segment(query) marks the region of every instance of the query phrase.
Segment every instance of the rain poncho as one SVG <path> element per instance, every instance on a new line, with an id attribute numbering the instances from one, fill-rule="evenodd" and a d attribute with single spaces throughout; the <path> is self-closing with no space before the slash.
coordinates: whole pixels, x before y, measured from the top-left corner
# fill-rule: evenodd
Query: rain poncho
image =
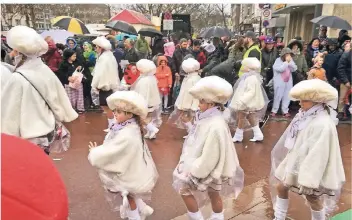
<path id="1" fill-rule="evenodd" d="M 221 111 L 216 106 L 202 113 L 197 112 L 194 126 L 184 143 L 182 153 L 178 164 L 173 173 L 173 186 L 178 193 L 182 195 L 193 195 L 197 200 L 199 208 L 204 205 L 208 198 L 207 192 L 218 191 L 223 196 L 236 198 L 242 190 L 243 186 L 244 176 L 243 170 L 240 166 L 236 151 L 232 142 L 230 130 L 225 121 Z"/>
<path id="2" fill-rule="evenodd" d="M 122 218 L 125 218 L 128 210 L 128 205 L 127 195 L 131 195 L 135 198 L 145 198 L 151 196 L 151 191 L 154 187 L 158 178 L 158 174 L 150 152 L 146 143 L 141 135 L 140 129 L 134 118 L 123 123 L 115 124 L 111 127 L 109 132 L 106 136 L 103 144 L 97 147 L 91 149 L 88 159 L 91 164 L 98 169 L 100 178 L 106 191 L 106 196 L 115 211 L 119 210 Z"/>
<path id="3" fill-rule="evenodd" d="M 258 121 L 265 115 L 269 101 L 265 91 L 262 85 L 262 80 L 259 72 L 252 71 L 245 73 L 239 78 L 234 86 L 234 94 L 231 101 L 228 106 L 232 112 L 231 116 L 230 124 L 237 123 L 236 112 L 240 111 L 248 113 L 255 113 L 256 122 Z M 247 129 L 251 127 L 250 122 L 246 121 L 242 129 Z"/>

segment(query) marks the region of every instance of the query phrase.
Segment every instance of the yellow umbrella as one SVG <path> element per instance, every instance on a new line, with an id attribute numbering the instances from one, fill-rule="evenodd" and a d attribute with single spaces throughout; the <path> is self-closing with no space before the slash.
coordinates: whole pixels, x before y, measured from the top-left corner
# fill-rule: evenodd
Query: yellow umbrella
<path id="1" fill-rule="evenodd" d="M 53 18 L 51 21 L 54 27 L 55 26 L 59 27 L 68 31 L 72 33 L 79 34 L 89 34 L 90 32 L 81 20 L 67 16 L 58 16 L 60 17 Z"/>

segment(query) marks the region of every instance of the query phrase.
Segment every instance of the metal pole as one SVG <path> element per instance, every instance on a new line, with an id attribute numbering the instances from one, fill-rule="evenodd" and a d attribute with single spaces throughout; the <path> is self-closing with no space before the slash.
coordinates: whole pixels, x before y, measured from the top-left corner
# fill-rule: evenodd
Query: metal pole
<path id="1" fill-rule="evenodd" d="M 259 36 L 261 36 L 262 30 L 262 18 L 260 15 L 260 19 L 259 30 Z"/>

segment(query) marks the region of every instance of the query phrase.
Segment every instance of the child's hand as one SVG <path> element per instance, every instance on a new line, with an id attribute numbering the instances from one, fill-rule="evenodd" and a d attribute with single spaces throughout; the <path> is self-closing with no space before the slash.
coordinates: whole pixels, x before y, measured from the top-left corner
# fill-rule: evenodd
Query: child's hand
<path id="1" fill-rule="evenodd" d="M 97 143 L 95 142 L 91 143 L 93 142 L 89 142 L 88 148 L 89 146 L 89 151 L 94 148 L 97 147 Z"/>
<path id="2" fill-rule="evenodd" d="M 71 75 L 71 77 L 68 77 L 68 81 L 72 83 L 73 81 L 74 83 L 74 79 Z"/>

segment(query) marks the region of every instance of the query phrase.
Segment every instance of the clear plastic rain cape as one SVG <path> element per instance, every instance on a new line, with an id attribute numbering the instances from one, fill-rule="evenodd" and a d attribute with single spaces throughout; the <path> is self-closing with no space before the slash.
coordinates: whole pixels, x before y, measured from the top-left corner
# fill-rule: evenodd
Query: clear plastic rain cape
<path id="1" fill-rule="evenodd" d="M 127 195 L 128 195 L 134 198 L 140 198 L 144 200 L 150 200 L 152 191 L 158 179 L 158 173 L 153 159 L 146 143 L 142 139 L 139 128 L 134 119 L 130 119 L 123 123 L 116 123 L 111 127 L 109 132 L 106 136 L 103 145 L 97 147 L 98 149 L 92 149 L 88 157 L 89 161 L 98 168 L 98 172 L 105 191 L 105 196 L 114 211 L 120 211 L 121 218 L 126 218 L 127 213 L 129 206 Z M 135 141 L 133 142 L 126 140 L 126 136 L 133 137 Z M 118 171 L 122 173 L 117 173 Z"/>
<path id="2" fill-rule="evenodd" d="M 269 100 L 262 84 L 262 79 L 259 73 L 255 72 L 247 72 L 240 77 L 237 81 L 234 86 L 234 94 L 231 100 L 228 105 L 230 112 L 231 116 L 229 120 L 229 125 L 232 129 L 238 126 L 239 112 L 246 115 L 243 122 L 243 129 L 247 130 L 252 127 L 250 122 L 257 123 L 263 119 L 266 113 Z M 252 76 L 256 76 L 258 81 L 253 84 L 246 84 L 246 79 Z"/>
<path id="3" fill-rule="evenodd" d="M 216 106 L 202 113 L 197 112 L 195 118 L 195 123 L 190 133 L 184 143 L 182 153 L 178 164 L 173 173 L 173 188 L 181 195 L 193 195 L 196 199 L 200 208 L 208 202 L 208 196 L 207 192 L 218 192 L 223 196 L 236 198 L 243 189 L 244 175 L 242 168 L 240 167 L 237 155 L 231 136 L 229 129 L 220 110 Z"/>
<path id="4" fill-rule="evenodd" d="M 270 184 L 270 188 L 273 204 L 275 204 L 277 194 L 276 185 L 281 182 L 290 189 L 294 193 L 289 196 L 297 196 L 301 185 L 313 189 L 314 196 L 318 196 L 323 202 L 327 214 L 331 213 L 335 210 L 337 202 L 340 196 L 341 188 L 345 181 L 345 177 L 343 168 L 338 137 L 336 129 L 336 112 L 330 107 L 330 116 L 323 104 L 319 104 L 314 106 L 306 112 L 300 111 L 294 118 L 272 150 L 271 155 L 271 171 L 269 180 Z"/>

